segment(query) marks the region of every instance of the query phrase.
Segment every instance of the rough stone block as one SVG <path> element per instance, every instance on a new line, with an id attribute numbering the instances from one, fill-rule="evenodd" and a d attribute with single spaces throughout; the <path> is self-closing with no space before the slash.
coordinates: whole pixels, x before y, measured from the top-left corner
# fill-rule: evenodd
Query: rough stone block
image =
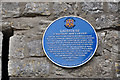
<path id="1" fill-rule="evenodd" d="M 111 69 L 112 70 L 111 66 L 113 65 L 111 61 L 109 59 L 107 60 L 103 59 L 105 58 L 101 56 L 97 57 L 93 57 L 92 60 L 91 60 L 86 64 L 77 68 L 68 69 L 59 67 L 55 65 L 53 65 L 53 67 L 51 75 L 48 77 L 52 78 L 56 78 L 54 77 L 61 78 L 69 78 L 67 77 L 72 78 L 104 78 L 102 77 L 107 78 L 111 78 L 112 74 L 112 73 Z"/>
<path id="2" fill-rule="evenodd" d="M 0 11 L 2 11 L 2 3 L 0 1 Z M 0 21 L 2 18 L 1 13 L 0 15 Z"/>
<path id="3" fill-rule="evenodd" d="M 25 7 L 25 8 L 22 14 L 26 16 L 31 16 L 44 15 L 50 15 L 51 14 L 49 8 L 49 3 L 41 3 L 43 2 L 39 3 L 34 3 L 36 2 L 32 3 L 34 2 L 30 2 L 26 4 Z"/>
<path id="4" fill-rule="evenodd" d="M 7 31 L 5 30 L 11 29 L 12 23 L 7 21 L 4 21 L 0 24 L 2 24 L 2 31 Z"/>
<path id="5" fill-rule="evenodd" d="M 25 38 L 24 34 L 23 36 L 12 36 L 10 39 L 10 43 L 9 41 L 10 45 L 9 48 L 10 46 L 9 51 L 9 57 L 20 58 L 24 58 L 26 54 L 25 43 L 26 45 L 25 41 L 24 36 Z"/>
<path id="6" fill-rule="evenodd" d="M 104 28 L 115 27 L 114 24 L 116 24 L 118 21 L 118 17 L 117 17 L 113 15 L 108 15 L 104 14 L 102 15 L 97 17 L 96 20 L 95 25 L 96 23 L 96 29 L 100 29 Z M 117 15 L 117 14 L 116 13 L 116 15 Z"/>
<path id="7" fill-rule="evenodd" d="M 104 41 L 104 48 L 105 48 L 110 51 L 113 52 L 118 53 L 118 44 L 119 40 L 118 35 L 118 31 L 108 31 Z"/>
<path id="8" fill-rule="evenodd" d="M 10 58 L 21 58 L 35 56 L 45 56 L 45 55 L 42 48 L 42 33 L 40 29 L 39 28 L 35 28 L 33 29 L 24 31 L 20 31 L 19 33 L 19 31 L 15 32 L 15 35 L 10 38 L 10 42 L 9 55 Z"/>
<path id="9" fill-rule="evenodd" d="M 107 33 L 107 31 L 100 31 L 102 32 L 97 32 L 98 40 L 98 47 L 96 51 L 95 56 L 102 56 L 104 48 L 104 43 L 105 37 Z"/>
<path id="10" fill-rule="evenodd" d="M 118 3 L 116 2 L 109 2 L 108 4 L 108 8 L 109 12 L 116 13 L 118 10 Z"/>
<path id="11" fill-rule="evenodd" d="M 111 31 L 107 30 L 103 30 L 103 31 L 97 33 L 98 37 L 98 48 L 95 55 L 101 55 L 102 57 L 103 52 L 106 53 L 104 50 L 104 49 L 108 51 L 108 52 L 117 53 L 118 55 L 118 41 L 119 43 L 118 32 L 120 31 L 116 31 L 112 30 Z"/>
<path id="12" fill-rule="evenodd" d="M 17 2 L 12 3 L 14 2 L 4 2 L 6 3 L 2 3 L 2 16 L 3 18 L 12 17 L 19 17 L 20 15 L 19 9 L 20 11 L 19 3 Z"/>
<path id="13" fill-rule="evenodd" d="M 22 17 L 20 18 L 16 18 L 4 20 L 3 24 L 3 28 L 7 28 L 12 27 L 13 29 L 20 30 L 28 30 L 33 28 L 40 27 L 42 31 L 43 30 L 44 30 L 46 26 L 47 28 L 48 24 L 49 24 L 53 21 L 48 20 L 47 18 L 41 17 L 33 17 L 35 18 L 28 17 L 30 18 L 26 17 Z"/>
<path id="14" fill-rule="evenodd" d="M 75 15 L 75 13 L 76 11 L 75 12 L 76 7 L 76 3 L 74 2 L 69 3 L 65 2 L 61 2 L 57 3 L 59 2 L 54 2 L 52 8 L 53 6 L 53 19 L 63 16 L 74 15 Z"/>
<path id="15" fill-rule="evenodd" d="M 32 56 L 40 56 L 40 53 L 42 57 L 42 53 L 44 55 L 42 47 L 42 41 L 40 40 L 34 40 L 27 43 L 27 44 L 29 52 L 29 55 Z"/>
<path id="16" fill-rule="evenodd" d="M 83 13 L 84 12 L 90 14 L 102 13 L 103 11 L 103 3 L 101 2 L 84 2 L 82 3 L 81 4 Z"/>
<path id="17" fill-rule="evenodd" d="M 45 57 L 41 58 L 31 58 L 21 59 L 23 60 L 19 59 L 11 59 L 8 64 L 9 68 L 8 67 L 9 76 L 22 77 L 45 77 L 49 76 L 50 71 L 51 67 L 51 66 L 48 61 L 47 61 Z"/>

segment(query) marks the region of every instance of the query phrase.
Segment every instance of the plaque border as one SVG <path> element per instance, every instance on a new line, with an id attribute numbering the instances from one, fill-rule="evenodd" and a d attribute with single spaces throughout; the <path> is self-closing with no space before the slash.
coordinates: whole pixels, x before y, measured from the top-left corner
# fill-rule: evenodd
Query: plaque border
<path id="1" fill-rule="evenodd" d="M 72 68 L 79 67 L 90 61 L 93 57 L 98 47 L 98 37 L 97 33 L 95 29 L 90 23 L 91 22 L 89 22 L 85 19 L 81 17 L 73 15 L 69 15 L 71 16 L 63 16 L 56 19 L 51 22 L 47 27 L 43 34 L 42 40 L 42 44 L 43 50 L 45 54 L 47 57 L 48 58 L 49 58 L 49 60 L 53 62 L 55 65 L 66 68 Z M 51 59 L 49 57 L 46 52 L 44 46 L 44 36 L 46 32 L 50 26 L 52 24 L 57 20 L 62 19 L 60 18 L 64 18 L 65 17 L 76 17 L 81 19 L 85 21 L 90 24 L 94 31 L 96 35 L 96 39 L 97 37 L 96 41 L 97 41 L 95 50 L 94 51 L 90 58 L 83 63 L 79 65 L 75 66 L 69 66 L 71 67 L 65 66 L 63 66 L 55 62 Z"/>

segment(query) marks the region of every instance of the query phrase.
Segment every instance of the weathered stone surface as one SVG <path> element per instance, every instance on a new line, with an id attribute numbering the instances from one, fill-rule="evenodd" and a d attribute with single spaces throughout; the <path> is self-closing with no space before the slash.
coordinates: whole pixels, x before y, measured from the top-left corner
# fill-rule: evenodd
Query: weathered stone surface
<path id="1" fill-rule="evenodd" d="M 49 8 L 49 3 L 45 3 L 39 2 L 41 3 L 36 3 L 30 2 L 31 3 L 27 3 L 25 6 L 25 10 L 23 11 L 23 15 L 27 16 L 31 16 L 42 15 L 50 15 L 51 14 Z"/>
<path id="2" fill-rule="evenodd" d="M 47 58 L 42 57 L 44 58 L 30 58 L 19 60 L 21 59 L 11 59 L 9 62 L 8 66 L 9 66 L 8 70 L 9 72 L 9 76 L 22 77 L 47 77 L 48 76 L 50 72 L 51 66 L 47 60 L 45 59 Z"/>
<path id="3" fill-rule="evenodd" d="M 81 13 L 81 15 L 78 15 L 83 18 L 91 24 L 95 29 L 99 30 L 100 29 L 114 27 L 112 28 L 117 27 L 114 25 L 118 24 L 119 17 L 118 19 L 117 15 L 118 16 L 116 12 L 116 15 L 109 14 L 95 15 L 91 14 L 87 14 Z"/>
<path id="4" fill-rule="evenodd" d="M 10 46 L 9 51 L 9 57 L 20 58 L 24 58 L 27 53 L 26 54 L 25 43 L 26 45 L 24 37 L 26 36 L 23 35 L 21 36 L 12 36 L 10 39 L 10 43 L 9 41 L 10 45 L 9 48 Z"/>
<path id="5" fill-rule="evenodd" d="M 9 2 L 5 2 L 7 3 L 2 3 L 2 16 L 3 18 L 12 17 L 19 17 L 20 13 L 19 11 L 20 9 L 18 3 L 19 2 L 13 2 L 15 3 Z"/>
<path id="6" fill-rule="evenodd" d="M 120 55 L 120 30 L 118 33 L 118 39 L 119 37 L 118 41 L 119 39 L 118 46 L 118 52 Z M 120 58 L 119 59 L 120 61 Z"/>
<path id="7" fill-rule="evenodd" d="M 98 43 L 98 48 L 95 55 L 102 55 L 104 51 L 104 49 L 105 49 L 110 52 L 117 53 L 118 53 L 118 43 L 119 41 L 118 36 L 118 32 L 120 31 L 109 30 L 105 30 L 97 33 L 98 37 L 98 41 L 99 45 Z"/>
<path id="8" fill-rule="evenodd" d="M 15 35 L 10 38 L 10 44 L 9 57 L 12 58 L 12 57 L 15 58 L 21 58 L 33 56 L 45 56 L 44 52 L 43 54 L 42 43 L 42 34 L 43 34 L 40 29 L 42 28 L 35 28 L 33 29 L 19 32 L 15 32 Z"/>
<path id="9" fill-rule="evenodd" d="M 2 15 L 0 13 L 0 31 L 2 31 Z M 2 12 L 2 3 L 0 1 L 0 12 Z"/>
<path id="10" fill-rule="evenodd" d="M 118 35 L 118 31 L 109 31 L 105 38 L 104 43 L 105 47 L 103 47 L 112 52 L 118 53 L 118 41 L 119 43 Z"/>
<path id="11" fill-rule="evenodd" d="M 89 14 L 92 14 L 95 13 L 93 14 L 98 13 L 102 13 L 103 11 L 103 3 L 101 2 L 84 2 L 80 4 L 82 5 L 82 11 Z"/>
<path id="12" fill-rule="evenodd" d="M 94 28 L 99 29 L 104 28 L 115 27 L 114 24 L 116 24 L 118 21 L 118 17 L 113 15 L 108 15 L 102 14 L 104 15 L 98 16 L 96 19 L 96 23 L 95 21 L 96 27 Z"/>
<path id="13" fill-rule="evenodd" d="M 10 28 L 8 27 L 10 26 L 14 29 L 20 30 L 18 29 L 23 30 L 25 30 L 23 29 L 28 30 L 36 27 L 40 27 L 42 31 L 43 30 L 44 30 L 45 25 L 47 28 L 48 24 L 49 24 L 53 21 L 48 20 L 47 18 L 41 17 L 27 18 L 26 16 L 25 18 L 23 17 L 19 18 L 17 18 L 13 19 L 15 18 L 11 19 L 4 20 L 3 25 L 3 29 L 6 28 Z M 5 26 L 6 26 L 7 27 L 5 27 Z"/>
<path id="14" fill-rule="evenodd" d="M 8 29 L 11 29 L 12 23 L 13 22 L 5 21 L 0 24 L 2 24 L 1 28 L 2 26 L 2 31 L 4 31 Z"/>
<path id="15" fill-rule="evenodd" d="M 41 47 L 42 43 L 41 42 L 43 41 L 39 40 L 35 40 L 37 41 L 32 41 L 28 43 L 27 43 L 29 50 L 30 57 L 31 56 L 39 56 L 40 52 L 41 54 L 45 54 L 41 52 L 43 52 L 42 49 L 42 45 Z"/>
<path id="16" fill-rule="evenodd" d="M 111 66 L 113 65 L 111 61 L 109 60 L 105 60 L 104 57 L 100 56 L 102 57 L 95 57 L 86 64 L 80 67 L 71 69 L 67 69 L 59 67 L 55 65 L 53 65 L 52 73 L 51 73 L 50 77 L 55 78 L 55 77 L 60 78 L 69 78 L 67 77 L 72 78 L 89 78 L 87 77 L 92 78 L 103 78 L 101 77 L 107 78 L 111 78 L 112 71 L 110 70 L 112 70 Z"/>
<path id="17" fill-rule="evenodd" d="M 108 4 L 108 8 L 109 12 L 113 12 L 114 13 L 118 11 L 118 3 L 116 2 L 117 3 L 113 2 L 109 2 Z"/>
<path id="18" fill-rule="evenodd" d="M 2 22 L 0 22 L 0 31 L 2 31 Z"/>
<path id="19" fill-rule="evenodd" d="M 59 2 L 55 2 L 55 4 L 54 2 L 52 8 L 53 6 L 53 14 L 52 12 L 53 16 L 53 19 L 63 16 L 74 15 L 75 15 L 76 10 L 75 12 L 76 7 L 76 3 L 75 2 L 71 3 L 61 2 L 57 3 Z"/>
<path id="20" fill-rule="evenodd" d="M 100 31 L 102 32 L 97 32 L 98 40 L 98 49 L 97 47 L 96 54 L 94 55 L 98 56 L 102 56 L 104 48 L 104 43 L 105 37 L 107 33 L 107 31 Z"/>

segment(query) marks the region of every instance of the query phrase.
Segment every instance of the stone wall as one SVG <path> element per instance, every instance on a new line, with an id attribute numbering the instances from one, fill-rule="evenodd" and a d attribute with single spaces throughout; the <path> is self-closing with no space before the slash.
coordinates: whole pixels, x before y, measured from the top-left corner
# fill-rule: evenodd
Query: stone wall
<path id="1" fill-rule="evenodd" d="M 26 78 L 24 77 L 45 78 L 111 78 L 118 77 L 119 72 L 118 67 L 116 67 L 119 58 L 118 57 L 119 55 L 118 50 L 119 40 L 118 33 L 120 30 L 119 16 L 119 7 L 118 9 L 119 3 L 111 2 L 13 2 L 15 3 L 7 2 L 9 3 L 6 2 L 2 3 L 2 29 L 4 32 L 7 28 L 9 34 L 13 29 L 13 36 L 10 37 L 9 46 L 9 52 L 8 73 L 10 77 L 18 77 Z M 96 30 L 97 31 L 98 39 L 98 48 L 95 54 L 91 60 L 87 63 L 82 66 L 75 68 L 69 69 L 60 67 L 51 62 L 46 56 L 43 51 L 42 44 L 42 37 L 45 30 L 52 21 L 60 17 L 64 16 L 68 16 L 71 15 L 78 16 L 84 18 L 90 22 Z"/>

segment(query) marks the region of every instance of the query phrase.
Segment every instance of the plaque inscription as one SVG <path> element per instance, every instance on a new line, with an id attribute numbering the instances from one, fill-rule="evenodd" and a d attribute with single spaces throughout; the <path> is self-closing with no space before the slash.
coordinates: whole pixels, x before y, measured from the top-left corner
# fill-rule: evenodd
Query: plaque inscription
<path id="1" fill-rule="evenodd" d="M 85 63 L 91 59 L 94 54 L 97 47 L 97 36 L 95 31 L 93 27 L 85 20 L 79 17 L 70 16 L 68 17 L 63 17 L 58 19 L 49 25 L 49 26 L 46 30 L 43 37 L 43 48 L 45 53 L 50 60 L 54 63 L 62 67 L 65 67 L 70 68 L 79 66 Z"/>

